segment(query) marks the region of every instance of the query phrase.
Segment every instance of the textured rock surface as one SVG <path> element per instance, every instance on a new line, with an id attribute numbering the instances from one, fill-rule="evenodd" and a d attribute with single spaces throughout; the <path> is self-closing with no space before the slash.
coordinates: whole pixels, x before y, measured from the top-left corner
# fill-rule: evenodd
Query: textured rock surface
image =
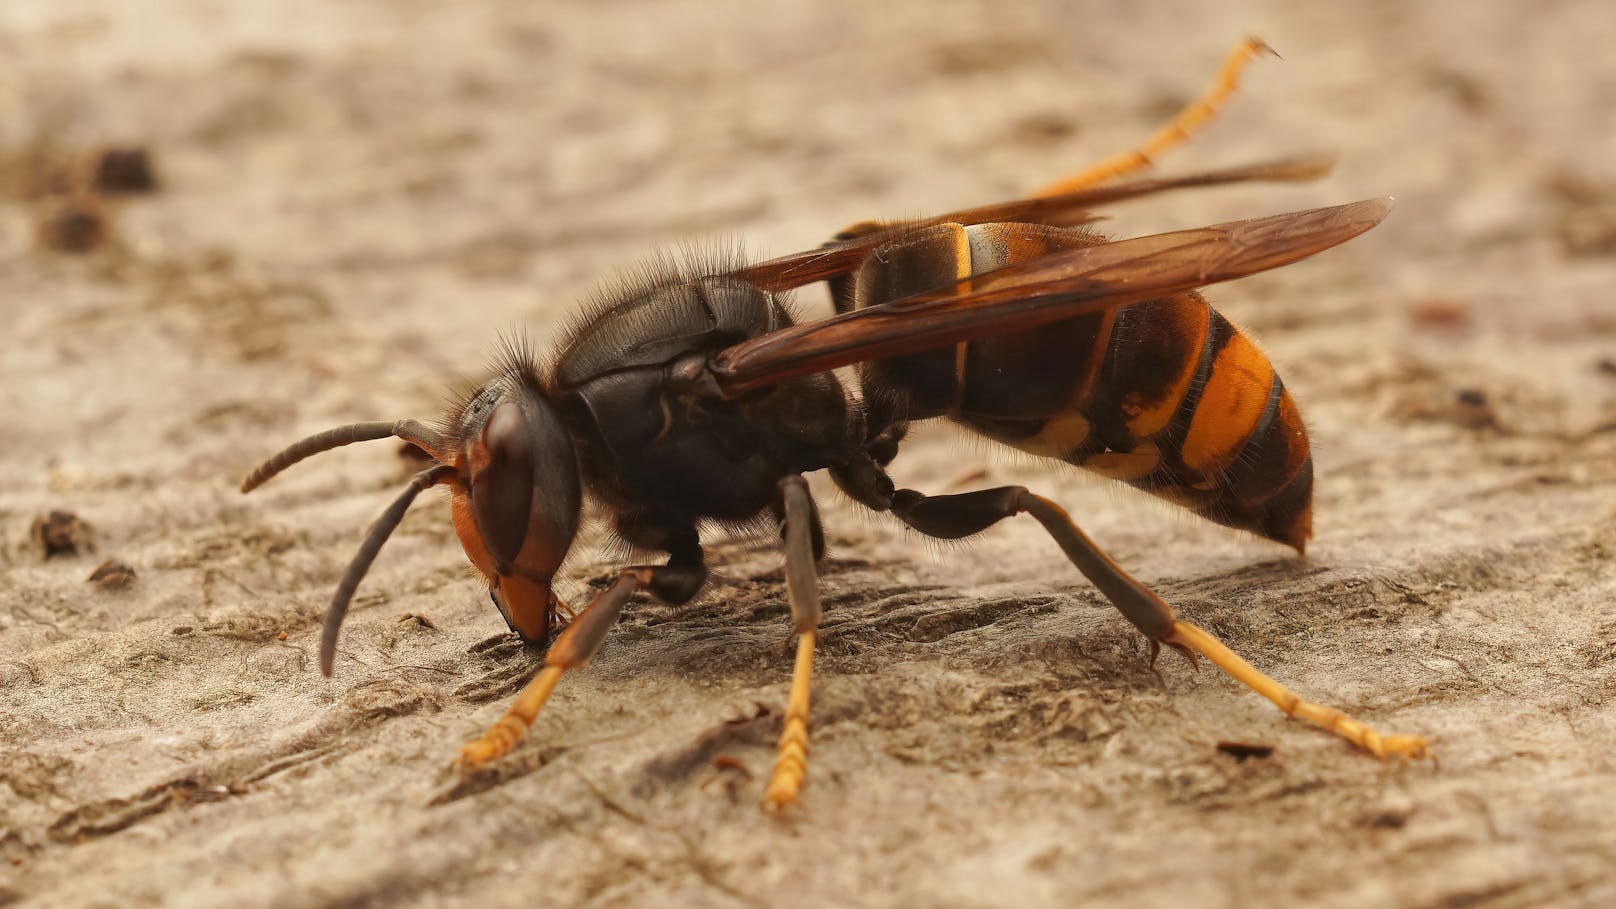
<path id="1" fill-rule="evenodd" d="M 48 905 L 793 905 L 1608 905 L 1616 900 L 1616 304 L 1616 181 L 1607 141 L 1616 131 L 1616 23 L 1605 4 L 1289 3 L 1152 4 L 718 3 L 60 3 L 7 0 L 0 12 L 0 528 L 0 901 Z M 1138 140 L 1207 80 L 1227 46 L 1252 30 L 1286 55 L 1257 65 L 1223 119 L 1163 164 L 1168 172 L 1317 148 L 1340 150 L 1342 167 L 1322 184 L 1177 195 L 1118 210 L 1107 230 L 1132 234 L 1391 193 L 1401 204 L 1385 226 L 1322 259 L 1215 291 L 1220 308 L 1262 338 L 1311 423 L 1320 475 L 1316 541 L 1306 561 L 1061 468 L 1002 458 L 947 431 L 923 432 L 897 464 L 900 480 L 923 489 L 1022 481 L 1065 502 L 1116 557 L 1264 669 L 1386 728 L 1432 736 L 1441 767 L 1382 765 L 1280 715 L 1215 672 L 1148 671 L 1143 643 L 1025 520 L 943 552 L 825 493 L 831 544 L 811 783 L 798 816 L 779 823 L 754 807 L 761 781 L 711 767 L 720 752 L 764 774 L 790 667 L 779 562 L 768 540 L 716 542 L 722 585 L 695 607 L 635 606 L 590 669 L 566 680 L 528 743 L 494 774 L 457 787 L 444 769 L 462 741 L 495 718 L 536 659 L 516 649 L 472 650 L 504 627 L 466 572 L 438 501 L 412 512 L 362 590 L 331 681 L 313 668 L 318 618 L 352 547 L 410 469 L 390 443 L 336 453 L 243 500 L 233 482 L 255 459 L 303 433 L 348 420 L 433 414 L 449 381 L 476 372 L 500 331 L 520 326 L 541 340 L 599 277 L 690 237 L 741 236 L 756 254 L 811 246 L 846 222 L 1003 199 Z M 112 245 L 79 257 L 34 251 L 35 188 L 104 142 L 149 147 L 160 190 L 110 202 Z M 94 551 L 43 560 L 28 536 L 35 515 L 70 510 L 94 529 Z M 594 548 L 572 563 L 573 594 L 614 564 Z M 1239 762 L 1215 748 L 1220 739 L 1274 745 L 1272 757 Z M 126 588 L 85 582 L 107 558 L 134 570 Z"/>

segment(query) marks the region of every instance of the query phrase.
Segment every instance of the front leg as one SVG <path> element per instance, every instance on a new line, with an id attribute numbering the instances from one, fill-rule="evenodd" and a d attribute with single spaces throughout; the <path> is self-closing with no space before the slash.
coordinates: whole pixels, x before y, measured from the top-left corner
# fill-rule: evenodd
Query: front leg
<path id="1" fill-rule="evenodd" d="M 464 746 L 457 764 L 463 769 L 473 769 L 506 755 L 522 740 L 563 675 L 569 669 L 582 668 L 594 654 L 634 593 L 642 588 L 666 602 L 683 603 L 695 595 L 708 577 L 696 530 L 659 524 L 632 523 L 619 519 L 619 530 L 631 523 L 624 535 L 636 543 L 649 540 L 672 553 L 668 564 L 660 566 L 640 566 L 624 569 L 614 583 L 600 593 L 567 625 L 547 651 L 544 666 L 517 696 L 510 709 L 480 737 Z"/>
<path id="2" fill-rule="evenodd" d="M 566 670 L 583 666 L 596 650 L 634 592 L 650 583 L 652 568 L 627 568 L 612 585 L 594 597 L 589 604 L 559 635 L 546 654 L 545 665 L 518 695 L 509 710 L 481 736 L 463 747 L 458 764 L 463 769 L 473 769 L 508 754 L 523 738 Z"/>

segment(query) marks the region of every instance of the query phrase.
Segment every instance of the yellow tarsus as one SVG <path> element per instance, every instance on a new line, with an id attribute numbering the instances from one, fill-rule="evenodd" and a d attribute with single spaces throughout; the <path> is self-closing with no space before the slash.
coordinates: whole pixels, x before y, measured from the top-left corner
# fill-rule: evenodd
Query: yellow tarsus
<path id="1" fill-rule="evenodd" d="M 1204 656 L 1237 680 L 1272 702 L 1288 715 L 1300 718 L 1342 737 L 1381 758 L 1392 756 L 1414 759 L 1433 757 L 1427 742 L 1423 737 L 1408 735 L 1387 736 L 1331 707 L 1304 700 L 1275 680 L 1256 669 L 1205 630 L 1187 622 L 1175 621 L 1171 633 L 1163 642 Z"/>
<path id="2" fill-rule="evenodd" d="M 472 769 L 506 755 L 521 741 L 555 688 L 566 669 L 555 666 L 545 666 L 539 672 L 517 696 L 509 710 L 479 738 L 466 744 L 457 763 L 462 769 Z"/>
<path id="3" fill-rule="evenodd" d="M 1150 166 L 1159 155 L 1188 139 L 1191 134 L 1212 118 L 1227 99 L 1236 91 L 1242 71 L 1253 59 L 1264 53 L 1275 53 L 1268 45 L 1254 37 L 1247 37 L 1228 54 L 1213 85 L 1200 97 L 1180 111 L 1168 125 L 1160 129 L 1138 148 L 1115 155 L 1073 176 L 1048 185 L 1037 192 L 1034 196 L 1045 197 L 1075 192 Z"/>
<path id="4" fill-rule="evenodd" d="M 792 686 L 778 747 L 778 757 L 762 801 L 766 809 L 779 811 L 794 803 L 806 781 L 811 680 L 816 632 L 808 631 L 799 636 Z"/>

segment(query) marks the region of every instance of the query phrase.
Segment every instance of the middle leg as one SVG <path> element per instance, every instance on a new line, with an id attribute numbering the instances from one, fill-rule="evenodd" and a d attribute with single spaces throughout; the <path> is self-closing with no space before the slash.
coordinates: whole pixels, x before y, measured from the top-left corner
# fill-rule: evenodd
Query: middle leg
<path id="1" fill-rule="evenodd" d="M 795 802 L 806 779 L 810 697 L 813 657 L 821 611 L 815 563 L 823 552 L 823 534 L 817 512 L 803 476 L 793 475 L 781 481 L 784 547 L 786 560 L 785 574 L 793 621 L 792 632 L 798 639 L 792 685 L 778 747 L 777 760 L 763 798 L 764 808 L 779 811 Z"/>

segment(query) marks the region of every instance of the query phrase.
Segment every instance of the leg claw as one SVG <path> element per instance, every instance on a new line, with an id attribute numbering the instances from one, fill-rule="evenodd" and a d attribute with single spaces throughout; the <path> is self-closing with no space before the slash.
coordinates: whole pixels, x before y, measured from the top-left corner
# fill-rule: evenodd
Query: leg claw
<path id="1" fill-rule="evenodd" d="M 772 787 L 764 796 L 760 803 L 765 811 L 776 816 L 782 816 L 798 803 L 798 793 L 794 791 L 775 791 Z"/>
<path id="2" fill-rule="evenodd" d="M 1285 714 L 1305 721 L 1342 738 L 1380 758 L 1395 756 L 1413 760 L 1430 757 L 1429 745 L 1423 737 L 1411 735 L 1382 735 L 1372 727 L 1333 708 L 1303 699 L 1270 677 L 1256 669 L 1207 632 L 1190 623 L 1175 620 L 1171 632 L 1162 642 L 1180 648 L 1191 647 L 1238 681 L 1275 704 Z"/>
<path id="3" fill-rule="evenodd" d="M 514 749 L 517 741 L 506 741 L 506 736 L 495 736 L 500 730 L 497 726 L 483 736 L 465 744 L 453 766 L 462 771 L 474 771 L 504 756 Z"/>
<path id="4" fill-rule="evenodd" d="M 1156 672 L 1156 664 L 1164 644 L 1176 651 L 1186 659 L 1195 671 L 1199 672 L 1199 662 L 1196 653 L 1185 643 L 1175 638 L 1170 631 L 1168 636 L 1158 641 L 1154 639 L 1149 641 L 1150 651 L 1150 667 L 1152 671 Z"/>

